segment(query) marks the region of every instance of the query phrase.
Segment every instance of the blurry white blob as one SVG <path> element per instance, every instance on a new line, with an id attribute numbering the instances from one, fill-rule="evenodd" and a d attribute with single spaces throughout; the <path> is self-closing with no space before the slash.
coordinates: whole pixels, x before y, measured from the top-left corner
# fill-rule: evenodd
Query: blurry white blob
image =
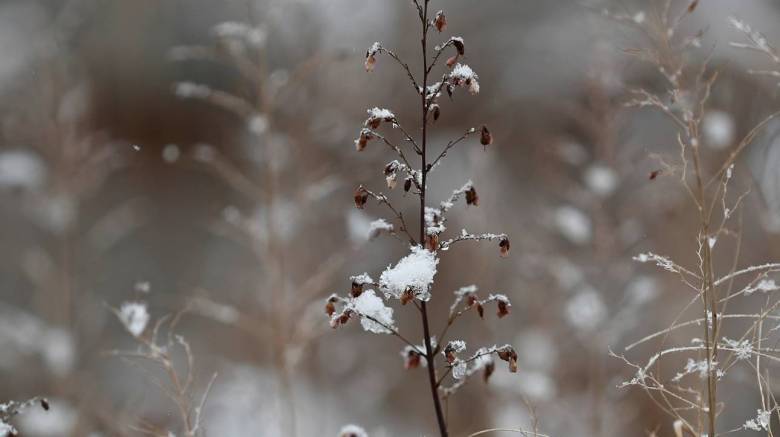
<path id="1" fill-rule="evenodd" d="M 194 146 L 193 153 L 193 158 L 198 161 L 205 163 L 210 163 L 215 159 L 216 153 L 212 145 L 207 144 L 203 143 L 199 143 Z"/>
<path id="2" fill-rule="evenodd" d="M 350 209 L 346 215 L 346 224 L 349 237 L 353 244 L 359 245 L 365 243 L 370 232 L 373 220 L 369 215 L 362 211 L 355 209 Z"/>
<path id="3" fill-rule="evenodd" d="M 639 276 L 631 281 L 626 288 L 625 293 L 627 300 L 630 305 L 641 305 L 653 300 L 658 296 L 659 292 L 657 283 L 654 278 L 647 276 Z"/>
<path id="4" fill-rule="evenodd" d="M 546 265 L 550 268 L 550 272 L 555 278 L 560 288 L 566 292 L 583 281 L 584 275 L 581 269 L 564 258 L 558 258 Z"/>
<path id="5" fill-rule="evenodd" d="M 259 207 L 255 209 L 253 216 L 249 219 L 249 229 L 257 239 L 262 241 L 268 238 L 270 232 L 281 240 L 288 240 L 293 236 L 299 225 L 299 206 L 296 202 L 288 200 L 280 200 L 273 204 L 273 209 Z"/>
<path id="6" fill-rule="evenodd" d="M 170 164 L 177 162 L 181 154 L 179 147 L 175 144 L 168 144 L 163 147 L 162 154 L 163 161 Z"/>
<path id="7" fill-rule="evenodd" d="M 520 367 L 526 369 L 536 369 L 550 371 L 555 367 L 558 357 L 558 351 L 555 345 L 554 339 L 545 331 L 541 329 L 531 329 L 518 335 L 516 342 L 519 358 L 521 362 Z"/>
<path id="8" fill-rule="evenodd" d="M 542 402 L 551 400 L 556 396 L 557 390 L 555 381 L 550 375 L 543 371 L 539 370 L 526 369 L 522 371 L 522 377 L 518 377 L 517 374 L 506 372 L 495 372 L 491 378 L 490 384 L 491 389 L 502 395 L 513 394 L 525 396 L 536 402 Z M 525 411 L 525 407 L 515 412 L 516 415 L 518 411 Z"/>
<path id="9" fill-rule="evenodd" d="M 75 199 L 67 194 L 62 193 L 50 195 L 36 204 L 35 217 L 38 224 L 43 227 L 56 234 L 62 234 L 69 230 L 76 221 L 78 214 L 78 207 Z"/>
<path id="10" fill-rule="evenodd" d="M 146 303 L 142 302 L 126 302 L 121 305 L 118 315 L 120 320 L 123 324 L 128 332 L 135 337 L 139 337 L 145 330 L 150 318 L 147 309 Z"/>
<path id="11" fill-rule="evenodd" d="M 134 151 L 139 152 L 141 150 L 141 146 L 136 144 L 133 144 L 132 147 Z"/>
<path id="12" fill-rule="evenodd" d="M 603 302 L 599 292 L 591 287 L 587 286 L 576 293 L 567 303 L 565 309 L 565 316 L 568 323 L 575 329 L 586 331 L 593 331 L 604 321 L 607 316 L 607 309 Z"/>
<path id="13" fill-rule="evenodd" d="M 134 285 L 134 290 L 139 293 L 143 293 L 145 294 L 150 292 L 151 290 L 151 286 L 150 282 L 146 281 L 137 281 Z"/>
<path id="14" fill-rule="evenodd" d="M 46 173 L 45 165 L 38 156 L 26 150 L 19 149 L 0 152 L 0 188 L 7 188 L 16 189 L 21 188 L 31 190 L 39 188 L 45 183 Z"/>
<path id="15" fill-rule="evenodd" d="M 75 352 L 75 343 L 73 337 L 68 331 L 58 328 L 53 328 L 46 331 L 41 339 L 40 351 L 47 367 L 51 372 L 57 376 L 62 377 L 68 374 L 73 368 L 76 359 Z"/>
<path id="16" fill-rule="evenodd" d="M 77 411 L 63 399 L 48 398 L 50 407 L 47 412 L 41 408 L 30 408 L 26 410 L 18 416 L 18 424 L 22 435 L 33 437 L 58 437 L 71 435 L 76 424 L 78 416 Z"/>
<path id="17" fill-rule="evenodd" d="M 344 426 L 339 432 L 338 437 L 369 437 L 368 433 L 361 427 L 353 424 L 349 424 Z"/>
<path id="18" fill-rule="evenodd" d="M 242 215 L 239 209 L 233 205 L 229 205 L 222 209 L 222 219 L 226 222 L 232 225 L 237 226 L 241 225 L 242 221 Z"/>
<path id="19" fill-rule="evenodd" d="M 574 142 L 565 142 L 558 145 L 557 152 L 563 161 L 571 165 L 576 166 L 582 165 L 588 158 L 588 153 L 582 145 Z"/>
<path id="20" fill-rule="evenodd" d="M 582 245 L 587 243 L 591 240 L 592 234 L 592 227 L 590 219 L 577 208 L 570 206 L 561 206 L 555 212 L 555 223 L 561 235 L 574 244 Z"/>
<path id="21" fill-rule="evenodd" d="M 205 435 L 218 435 L 242 437 L 257 436 L 285 436 L 284 425 L 287 415 L 284 402 L 280 397 L 279 379 L 271 371 L 242 365 L 233 365 L 221 370 L 209 397 L 204 419 Z M 307 396 L 295 397 L 303 400 L 296 407 L 303 409 L 306 398 L 311 399 L 311 393 L 298 393 Z M 297 383 L 299 389 L 303 384 Z"/>
<path id="22" fill-rule="evenodd" d="M 89 107 L 90 91 L 87 82 L 82 82 L 77 85 L 66 92 L 60 101 L 57 114 L 57 120 L 61 123 L 67 124 L 76 122 L 83 118 Z"/>
<path id="23" fill-rule="evenodd" d="M 50 327 L 40 319 L 14 308 L 0 310 L 0 351 L 0 368 L 13 369 L 17 368 L 29 354 L 38 354 L 49 371 L 57 376 L 64 376 L 72 370 L 76 360 L 74 339 L 70 333 L 58 327 Z"/>
<path id="24" fill-rule="evenodd" d="M 209 96 L 212 90 L 206 85 L 196 83 L 187 81 L 183 81 L 175 83 L 173 89 L 175 95 L 181 98 L 205 98 Z"/>
<path id="25" fill-rule="evenodd" d="M 617 173 L 611 168 L 602 164 L 593 164 L 585 171 L 584 178 L 585 182 L 588 188 L 597 195 L 606 197 L 612 194 L 617 188 L 619 181 Z"/>
<path id="26" fill-rule="evenodd" d="M 704 117 L 702 128 L 706 145 L 716 149 L 722 149 L 731 145 L 734 141 L 736 128 L 734 119 L 730 114 L 724 111 L 717 110 L 707 111 Z"/>
<path id="27" fill-rule="evenodd" d="M 253 134 L 257 136 L 261 136 L 267 132 L 269 125 L 268 119 L 265 115 L 259 114 L 255 114 L 248 119 L 247 126 L 248 130 Z"/>

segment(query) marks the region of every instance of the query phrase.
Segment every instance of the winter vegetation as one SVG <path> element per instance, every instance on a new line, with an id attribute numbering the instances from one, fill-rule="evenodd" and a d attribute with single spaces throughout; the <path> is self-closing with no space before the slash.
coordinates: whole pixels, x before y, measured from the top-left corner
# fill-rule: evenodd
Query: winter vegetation
<path id="1" fill-rule="evenodd" d="M 773 1 L 685 0 L 546 2 L 443 0 L 199 0 L 177 3 L 12 0 L 0 4 L 0 404 L 0 437 L 109 436 L 300 436 L 369 437 L 412 436 L 614 436 L 681 437 L 774 435 L 780 431 L 780 299 L 780 51 L 780 5 Z"/>

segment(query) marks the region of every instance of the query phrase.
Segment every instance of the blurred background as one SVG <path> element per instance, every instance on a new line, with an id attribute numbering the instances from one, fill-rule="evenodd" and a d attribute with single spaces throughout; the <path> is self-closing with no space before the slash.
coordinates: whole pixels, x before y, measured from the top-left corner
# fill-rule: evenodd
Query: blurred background
<path id="1" fill-rule="evenodd" d="M 351 193 L 358 184 L 383 191 L 382 167 L 394 157 L 378 146 L 356 154 L 353 142 L 370 107 L 389 107 L 415 133 L 418 101 L 401 70 L 388 57 L 379 57 L 374 73 L 363 70 L 365 50 L 377 40 L 419 69 L 418 21 L 411 2 L 379 0 L 213 0 L 61 1 L 6 0 L 0 3 L 0 376 L 0 401 L 47 395 L 53 410 L 20 415 L 18 426 L 26 436 L 133 436 L 140 420 L 177 432 L 176 411 L 142 368 L 105 353 L 114 350 L 138 348 L 110 309 L 141 298 L 154 319 L 186 309 L 176 331 L 188 340 L 195 358 L 195 393 L 202 393 L 212 373 L 218 373 L 203 414 L 207 436 L 335 436 L 344 423 L 359 423 L 373 436 L 432 435 L 435 424 L 423 369 L 404 370 L 397 338 L 366 333 L 354 324 L 332 331 L 322 308 L 327 295 L 348 291 L 350 274 L 376 274 L 408 252 L 406 245 L 388 236 L 368 240 L 369 223 L 388 211 L 372 203 L 363 210 L 354 209 Z M 512 298 L 511 317 L 466 317 L 451 333 L 473 346 L 511 343 L 518 350 L 520 372 L 511 375 L 500 365 L 489 384 L 472 381 L 446 405 L 454 436 L 493 426 L 526 427 L 537 417 L 540 431 L 557 436 L 641 436 L 660 426 L 670 436 L 670 422 L 640 392 L 615 388 L 634 372 L 608 353 L 670 324 L 689 297 L 676 277 L 630 260 L 636 253 L 652 251 L 694 264 L 696 223 L 689 200 L 675 177 L 647 177 L 661 167 L 657 155 L 671 162 L 680 157 L 673 127 L 656 112 L 624 109 L 627 86 L 664 87 L 659 74 L 622 51 L 643 44 L 643 35 L 601 15 L 602 8 L 651 17 L 658 5 L 642 1 L 438 1 L 430 7 L 446 11 L 450 27 L 434 41 L 459 34 L 466 42 L 466 61 L 480 76 L 481 94 L 445 101 L 431 137 L 435 147 L 485 122 L 496 139 L 486 151 L 472 140 L 450 154 L 429 185 L 435 203 L 472 178 L 481 198 L 479 208 L 457 206 L 450 216 L 450 231 L 507 232 L 512 238 L 512 255 L 502 260 L 494 243 L 457 246 L 442 256 L 433 293 L 433 324 L 444 324 L 454 289 L 471 284 Z M 771 0 L 744 1 L 704 1 L 683 28 L 706 31 L 695 61 L 707 58 L 721 72 L 704 122 L 708 165 L 714 168 L 758 121 L 778 108 L 775 82 L 744 73 L 765 60 L 728 46 L 738 38 L 727 17 L 737 15 L 780 43 L 780 4 Z M 780 259 L 780 142 L 773 124 L 752 145 L 736 167 L 737 191 L 750 189 L 743 212 L 742 265 Z M 741 392 L 738 377 L 725 423 L 738 425 L 754 414 L 759 400 Z M 418 315 L 408 307 L 396 308 L 396 321 L 411 338 L 419 332 Z M 418 204 L 397 190 L 390 195 L 395 204 L 412 216 Z M 640 361 L 658 345 L 631 352 Z"/>

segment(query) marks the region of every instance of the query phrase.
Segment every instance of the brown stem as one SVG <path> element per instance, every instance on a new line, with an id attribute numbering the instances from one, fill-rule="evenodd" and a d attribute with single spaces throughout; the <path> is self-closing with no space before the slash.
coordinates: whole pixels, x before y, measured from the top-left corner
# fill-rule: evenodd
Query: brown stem
<path id="1" fill-rule="evenodd" d="M 420 189 L 420 242 L 425 242 L 425 207 L 426 183 L 428 170 L 426 158 L 428 109 L 429 104 L 426 98 L 426 93 L 428 81 L 427 33 L 429 28 L 428 15 L 428 6 L 429 0 L 425 0 L 421 15 L 422 29 L 422 37 L 421 42 L 423 58 L 423 78 L 421 92 L 422 126 L 421 153 L 421 161 L 422 181 Z M 422 301 L 420 306 L 424 335 L 429 383 L 441 437 L 448 437 L 448 430 L 439 395 L 435 367 L 435 354 L 431 343 L 431 339 L 426 302 Z"/>

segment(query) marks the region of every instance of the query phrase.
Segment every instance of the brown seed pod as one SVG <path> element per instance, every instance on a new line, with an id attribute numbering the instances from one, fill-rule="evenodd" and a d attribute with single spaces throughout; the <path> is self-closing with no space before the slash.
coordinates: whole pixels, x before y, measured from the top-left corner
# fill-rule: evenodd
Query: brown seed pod
<path id="1" fill-rule="evenodd" d="M 469 205 L 478 206 L 478 201 L 479 199 L 476 191 L 474 187 L 472 185 L 465 193 L 466 201 L 468 206 Z"/>
<path id="2" fill-rule="evenodd" d="M 412 182 L 412 179 L 409 177 L 408 176 L 405 180 L 404 185 L 404 191 L 408 193 L 411 188 Z"/>
<path id="3" fill-rule="evenodd" d="M 362 294 L 363 290 L 363 284 L 353 281 L 351 285 L 351 289 L 350 293 L 352 297 L 356 298 L 360 296 Z"/>
<path id="4" fill-rule="evenodd" d="M 439 235 L 437 234 L 431 234 L 433 235 L 428 235 L 426 238 L 425 247 L 428 251 L 435 252 L 439 247 Z"/>
<path id="5" fill-rule="evenodd" d="M 499 318 L 503 318 L 505 316 L 509 314 L 510 310 L 509 311 L 510 306 L 506 301 L 502 300 L 498 300 L 497 303 L 497 315 Z"/>
<path id="6" fill-rule="evenodd" d="M 460 39 L 452 39 L 452 42 L 460 56 L 464 56 L 465 52 L 465 46 L 462 40 Z"/>
<path id="7" fill-rule="evenodd" d="M 482 125 L 481 130 L 480 138 L 480 142 L 483 146 L 487 146 L 491 144 L 492 144 L 493 140 L 492 135 L 488 129 L 486 125 Z"/>
<path id="8" fill-rule="evenodd" d="M 449 68 L 452 68 L 457 62 L 459 58 L 459 55 L 455 55 L 447 59 L 446 64 Z"/>
<path id="9" fill-rule="evenodd" d="M 365 204 L 367 203 L 368 193 L 363 186 L 359 186 L 354 193 L 354 200 L 355 204 L 358 209 L 363 209 Z"/>
<path id="10" fill-rule="evenodd" d="M 404 366 L 406 370 L 414 369 L 420 366 L 421 360 L 421 356 L 418 352 L 413 349 L 409 349 L 406 355 Z"/>
<path id="11" fill-rule="evenodd" d="M 484 319 L 484 309 L 482 305 L 478 303 L 477 304 L 477 310 L 478 314 L 481 319 Z"/>
<path id="12" fill-rule="evenodd" d="M 433 112 L 433 116 L 435 122 L 436 121 L 439 119 L 440 115 L 440 106 L 437 104 L 435 104 L 431 106 L 431 111 Z"/>
<path id="13" fill-rule="evenodd" d="M 509 346 L 506 346 L 501 349 L 497 350 L 497 354 L 501 360 L 509 362 L 509 368 L 510 372 L 515 373 L 517 372 L 517 361 L 518 357 L 517 354 L 513 348 Z"/>
<path id="14" fill-rule="evenodd" d="M 374 55 L 372 54 L 367 53 L 366 59 L 364 64 L 366 72 L 372 72 L 374 69 L 376 63 L 376 59 Z"/>
<path id="15" fill-rule="evenodd" d="M 407 288 L 401 295 L 399 299 L 401 304 L 406 306 L 406 304 L 414 299 L 414 294 L 412 289 L 411 288 Z"/>
<path id="16" fill-rule="evenodd" d="M 510 243 L 508 238 L 506 237 L 505 237 L 500 240 L 499 246 L 500 248 L 500 256 L 502 257 L 506 257 L 509 255 L 510 249 Z"/>
<path id="17" fill-rule="evenodd" d="M 441 10 L 436 13 L 433 23 L 439 33 L 446 29 L 447 25 L 446 17 L 444 14 L 442 10 Z"/>

